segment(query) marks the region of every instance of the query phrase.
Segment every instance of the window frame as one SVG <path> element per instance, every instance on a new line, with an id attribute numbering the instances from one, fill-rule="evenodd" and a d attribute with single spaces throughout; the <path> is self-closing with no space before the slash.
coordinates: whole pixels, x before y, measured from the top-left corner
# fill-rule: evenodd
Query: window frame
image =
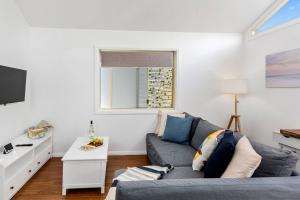
<path id="1" fill-rule="evenodd" d="M 167 48 L 168 49 L 162 48 L 141 48 L 107 48 L 95 46 L 94 49 L 94 59 L 95 57 L 94 66 L 94 106 L 95 114 L 106 115 L 116 115 L 139 114 L 156 114 L 160 110 L 170 110 L 168 111 L 176 110 L 177 106 L 178 84 L 178 79 L 177 72 L 178 66 L 179 50 L 177 49 Z M 147 108 L 125 109 L 101 109 L 101 90 L 101 73 L 101 58 L 100 51 L 170 51 L 174 52 L 174 56 L 173 85 L 173 107 L 171 108 Z"/>
<path id="2" fill-rule="evenodd" d="M 270 19 L 283 7 L 287 4 L 289 0 L 277 0 L 274 4 L 270 6 L 270 8 L 265 11 L 248 29 L 246 32 L 246 39 L 249 40 L 255 39 L 266 35 L 272 33 L 289 27 L 296 24 L 300 23 L 300 18 L 298 18 L 282 24 L 269 29 L 265 31 L 255 33 L 257 32 L 254 31 L 256 31 L 265 23 Z"/>

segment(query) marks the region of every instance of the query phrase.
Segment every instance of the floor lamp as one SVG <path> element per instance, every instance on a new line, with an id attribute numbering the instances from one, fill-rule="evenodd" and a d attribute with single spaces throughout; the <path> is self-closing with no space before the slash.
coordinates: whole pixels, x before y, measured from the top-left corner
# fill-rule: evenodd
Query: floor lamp
<path id="1" fill-rule="evenodd" d="M 221 85 L 223 93 L 228 94 L 234 95 L 234 114 L 231 115 L 227 128 L 229 130 L 234 122 L 234 132 L 241 132 L 240 116 L 238 113 L 238 102 L 239 104 L 238 96 L 242 94 L 247 94 L 248 92 L 247 81 L 244 79 L 228 79 L 222 81 L 222 85 Z"/>

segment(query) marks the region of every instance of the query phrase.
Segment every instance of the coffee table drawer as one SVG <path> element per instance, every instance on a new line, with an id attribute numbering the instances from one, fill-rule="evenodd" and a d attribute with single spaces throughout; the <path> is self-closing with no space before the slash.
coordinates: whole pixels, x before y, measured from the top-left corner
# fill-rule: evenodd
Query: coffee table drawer
<path id="1" fill-rule="evenodd" d="M 68 188 L 84 188 L 101 187 L 104 183 L 105 179 L 105 175 L 106 161 L 65 161 L 63 165 L 63 184 L 64 186 L 68 186 Z"/>

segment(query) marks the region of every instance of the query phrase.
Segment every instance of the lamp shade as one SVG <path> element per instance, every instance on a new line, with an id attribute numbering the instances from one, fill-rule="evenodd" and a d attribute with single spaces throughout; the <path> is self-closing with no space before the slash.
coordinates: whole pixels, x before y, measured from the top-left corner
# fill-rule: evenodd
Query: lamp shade
<path id="1" fill-rule="evenodd" d="M 244 94 L 248 93 L 248 89 L 247 80 L 243 79 L 228 79 L 226 80 L 222 80 L 221 83 L 221 89 L 223 93 L 228 94 Z"/>

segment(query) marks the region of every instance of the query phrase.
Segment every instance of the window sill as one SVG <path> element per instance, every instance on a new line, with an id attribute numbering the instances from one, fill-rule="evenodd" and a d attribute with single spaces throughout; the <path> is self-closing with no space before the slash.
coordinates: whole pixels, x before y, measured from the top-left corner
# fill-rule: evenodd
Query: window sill
<path id="1" fill-rule="evenodd" d="M 159 110 L 174 111 L 175 109 L 173 108 L 169 108 L 171 109 L 110 109 L 104 110 L 106 109 L 98 110 L 97 109 L 96 114 L 99 115 L 152 115 L 157 114 Z"/>

